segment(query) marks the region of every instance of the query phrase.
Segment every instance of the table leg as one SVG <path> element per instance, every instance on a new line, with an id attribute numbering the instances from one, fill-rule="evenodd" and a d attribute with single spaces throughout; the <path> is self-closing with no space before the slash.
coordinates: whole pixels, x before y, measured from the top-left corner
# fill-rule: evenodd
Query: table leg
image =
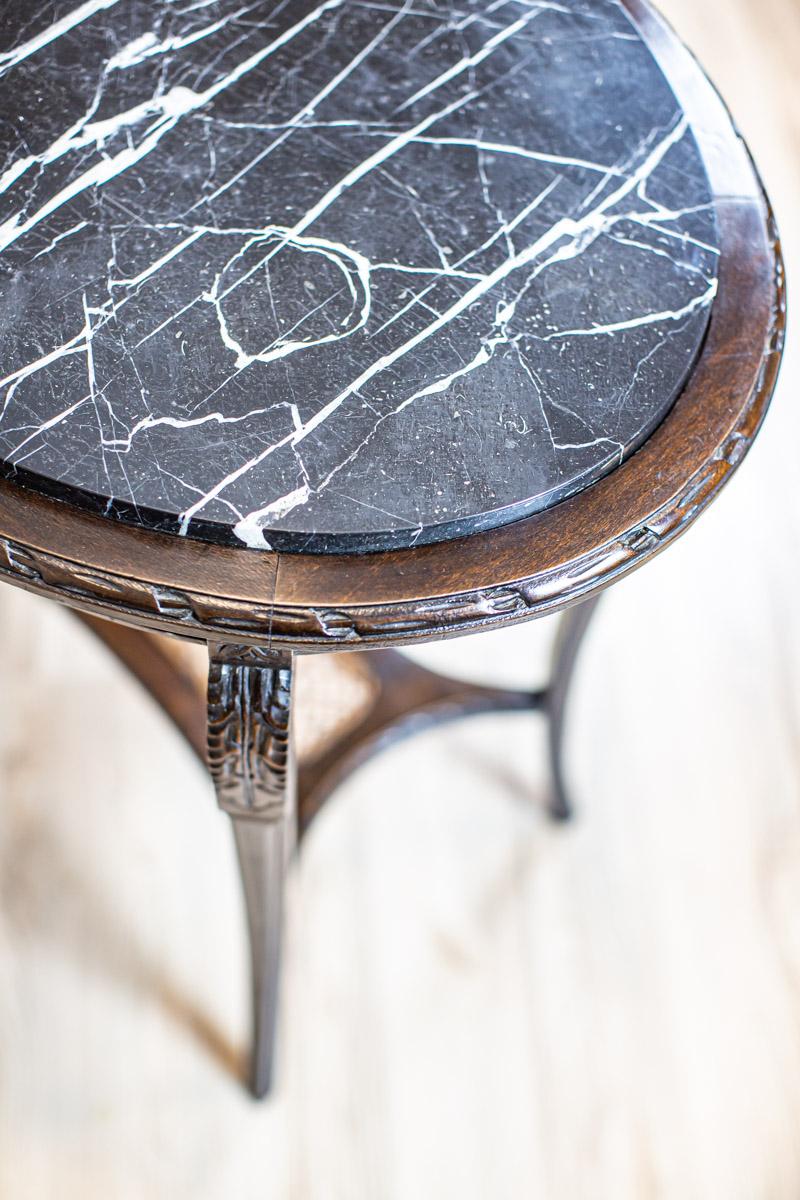
<path id="1" fill-rule="evenodd" d="M 550 683 L 544 695 L 544 707 L 548 720 L 548 741 L 552 788 L 549 811 L 553 820 L 566 821 L 572 817 L 574 811 L 568 795 L 563 772 L 563 750 L 565 723 L 565 712 L 571 684 L 582 642 L 600 598 L 595 596 L 567 610 L 562 616 L 555 643 Z"/>
<path id="2" fill-rule="evenodd" d="M 244 892 L 251 951 L 253 996 L 252 1092 L 259 1097 L 268 1093 L 272 1075 L 285 873 L 296 838 L 298 819 L 296 773 L 290 734 L 293 653 L 218 642 L 211 643 L 207 703 L 207 759 L 221 808 L 231 816 Z M 316 759 L 303 765 L 299 826 L 304 829 L 342 778 L 391 739 L 433 724 L 482 712 L 540 710 L 547 718 L 552 787 L 549 811 L 555 820 L 568 820 L 573 812 L 562 771 L 566 706 L 581 644 L 598 601 L 594 597 L 568 610 L 562 617 L 555 644 L 551 680 L 544 690 L 529 692 L 489 688 L 443 677 L 418 666 L 394 650 L 373 651 L 365 657 L 378 685 L 378 697 L 358 725 Z M 202 700 L 188 676 L 177 670 L 164 639 L 140 630 L 129 630 L 95 618 L 83 619 L 147 686 L 201 756 Z"/>
<path id="3" fill-rule="evenodd" d="M 193 673 L 187 669 L 179 640 L 160 633 L 124 625 L 87 613 L 74 610 L 74 614 L 123 664 L 139 681 L 177 727 L 202 763 L 206 763 L 207 723 L 205 690 Z"/>
<path id="4" fill-rule="evenodd" d="M 296 816 L 294 762 L 290 738 L 292 655 L 229 644 L 211 644 L 208 691 L 208 760 L 220 807 L 232 817 L 245 900 L 251 952 L 253 1002 L 253 1042 L 250 1083 L 253 1094 L 260 1098 L 269 1091 L 272 1079 L 283 907 L 283 892 L 287 863 L 295 842 Z"/>

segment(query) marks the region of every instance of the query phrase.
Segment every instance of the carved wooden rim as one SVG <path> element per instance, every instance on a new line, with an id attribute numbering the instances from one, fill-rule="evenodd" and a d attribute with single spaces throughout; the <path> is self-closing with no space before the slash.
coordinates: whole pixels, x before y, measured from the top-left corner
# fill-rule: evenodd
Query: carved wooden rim
<path id="1" fill-rule="evenodd" d="M 623 0 L 689 117 L 708 172 L 721 231 L 720 282 L 703 351 L 684 391 L 668 417 L 637 453 L 599 483 L 553 508 L 497 530 L 419 548 L 366 555 L 294 555 L 230 548 L 116 524 L 0 480 L 0 576 L 88 611 L 190 637 L 314 648 L 340 643 L 353 647 L 439 636 L 522 620 L 575 602 L 640 565 L 684 531 L 720 491 L 747 452 L 763 418 L 777 378 L 785 331 L 785 296 L 780 242 L 758 176 L 723 104 L 691 56 L 645 0 Z"/>

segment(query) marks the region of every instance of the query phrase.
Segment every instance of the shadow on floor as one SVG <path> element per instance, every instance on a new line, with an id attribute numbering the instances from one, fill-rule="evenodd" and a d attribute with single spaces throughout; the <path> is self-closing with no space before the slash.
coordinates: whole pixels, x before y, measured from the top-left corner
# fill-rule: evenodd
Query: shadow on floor
<path id="1" fill-rule="evenodd" d="M 10 927 L 21 937 L 50 943 L 58 952 L 68 957 L 76 966 L 110 979 L 115 985 L 159 1005 L 171 1022 L 190 1035 L 227 1073 L 242 1082 L 246 1074 L 244 1055 L 234 1047 L 193 998 L 186 995 L 153 959 L 107 894 L 96 888 L 84 869 L 70 860 L 54 830 L 49 828 L 39 813 L 29 813 L 10 821 L 0 857 L 0 905 Z"/>

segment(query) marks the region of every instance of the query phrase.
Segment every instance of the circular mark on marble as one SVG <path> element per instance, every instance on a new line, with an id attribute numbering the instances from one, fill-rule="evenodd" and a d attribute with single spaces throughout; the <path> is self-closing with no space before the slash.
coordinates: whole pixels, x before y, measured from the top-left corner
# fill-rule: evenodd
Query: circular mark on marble
<path id="1" fill-rule="evenodd" d="M 268 363 L 302 350 L 342 340 L 362 327 L 369 317 L 370 305 L 369 260 L 354 250 L 322 239 L 299 236 L 284 228 L 271 228 L 262 235 L 252 238 L 224 267 L 207 298 L 216 307 L 223 343 L 236 354 L 236 367 L 243 368 L 257 362 Z"/>

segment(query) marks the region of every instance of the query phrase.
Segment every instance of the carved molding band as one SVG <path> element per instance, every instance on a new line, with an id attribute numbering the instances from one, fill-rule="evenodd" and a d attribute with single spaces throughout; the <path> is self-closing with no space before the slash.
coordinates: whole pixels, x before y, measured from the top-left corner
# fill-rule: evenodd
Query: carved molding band
<path id="1" fill-rule="evenodd" d="M 253 648 L 226 645 L 213 647 L 209 667 L 208 698 L 208 760 L 220 807 L 233 816 L 250 817 L 269 822 L 281 821 L 290 816 L 292 801 L 289 784 L 290 722 L 292 671 L 290 656 L 267 652 L 254 652 Z"/>

